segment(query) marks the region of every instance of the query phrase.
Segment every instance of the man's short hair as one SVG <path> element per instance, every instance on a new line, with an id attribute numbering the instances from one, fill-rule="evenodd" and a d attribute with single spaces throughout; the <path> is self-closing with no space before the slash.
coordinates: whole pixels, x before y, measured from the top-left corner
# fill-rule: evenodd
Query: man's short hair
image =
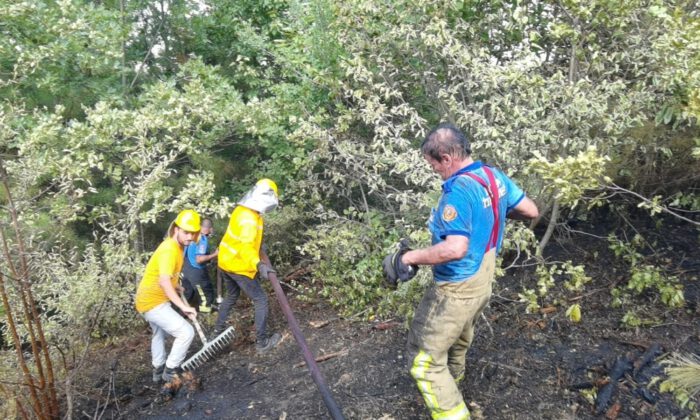
<path id="1" fill-rule="evenodd" d="M 201 226 L 204 227 L 213 227 L 213 223 L 211 219 L 209 218 L 203 218 L 201 222 Z"/>
<path id="2" fill-rule="evenodd" d="M 421 145 L 421 152 L 425 155 L 429 156 L 439 162 L 442 162 L 442 156 L 446 154 L 456 158 L 463 159 L 471 155 L 471 149 L 470 144 L 463 132 L 451 123 L 441 123 L 430 132 L 423 141 Z"/>

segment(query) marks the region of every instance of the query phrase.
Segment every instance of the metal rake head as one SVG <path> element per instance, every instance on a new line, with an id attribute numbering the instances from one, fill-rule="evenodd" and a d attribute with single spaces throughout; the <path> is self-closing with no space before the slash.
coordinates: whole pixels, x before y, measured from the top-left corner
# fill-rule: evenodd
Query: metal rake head
<path id="1" fill-rule="evenodd" d="M 226 330 L 210 341 L 201 349 L 181 365 L 181 368 L 186 371 L 195 369 L 214 356 L 219 351 L 223 349 L 234 338 L 235 334 L 233 327 L 228 327 Z"/>

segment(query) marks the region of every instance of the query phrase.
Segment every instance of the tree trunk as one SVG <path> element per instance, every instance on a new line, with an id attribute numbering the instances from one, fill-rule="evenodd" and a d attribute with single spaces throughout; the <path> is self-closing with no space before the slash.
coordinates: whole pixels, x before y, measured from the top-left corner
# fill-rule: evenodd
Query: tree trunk
<path id="1" fill-rule="evenodd" d="M 8 175 L 0 158 L 0 182 L 5 189 L 7 205 L 15 235 L 15 241 L 19 257 L 19 271 L 14 263 L 4 231 L 0 230 L 5 258 L 12 273 L 19 286 L 19 293 L 21 300 L 27 329 L 30 336 L 32 350 L 39 380 L 38 388 L 41 392 L 40 396 L 43 401 L 43 409 L 37 417 L 54 419 L 59 417 L 59 407 L 55 388 L 53 368 L 47 341 L 46 341 L 38 310 L 33 296 L 29 274 L 29 267 L 26 250 L 19 226 L 19 220 L 10 189 Z M 6 305 L 9 314 L 11 314 L 9 300 Z M 20 351 L 19 358 L 24 358 Z M 21 345 L 18 340 L 16 345 Z M 29 386 L 34 390 L 34 385 Z"/>
<path id="2" fill-rule="evenodd" d="M 553 233 L 556 226 L 559 213 L 559 203 L 558 199 L 555 199 L 552 209 L 551 215 L 547 229 L 539 244 L 539 253 L 541 256 L 543 251 L 550 239 Z"/>
<path id="3" fill-rule="evenodd" d="M 17 354 L 17 359 L 25 381 L 25 385 L 29 390 L 30 399 L 32 403 L 32 408 L 37 417 L 44 418 L 43 414 L 42 405 L 32 376 L 25 361 L 21 347 L 21 341 L 16 326 L 13 314 L 5 288 L 5 277 L 2 271 L 0 271 L 0 295 L 7 320 L 8 330 L 12 336 L 13 343 Z M 18 405 L 21 405 L 18 400 Z"/>

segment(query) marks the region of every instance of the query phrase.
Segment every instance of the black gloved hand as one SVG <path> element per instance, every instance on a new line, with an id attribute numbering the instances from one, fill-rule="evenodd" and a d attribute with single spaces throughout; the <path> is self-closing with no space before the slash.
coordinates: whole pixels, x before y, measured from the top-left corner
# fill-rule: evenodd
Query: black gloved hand
<path id="1" fill-rule="evenodd" d="M 398 251 L 395 252 L 386 256 L 383 261 L 383 270 L 386 282 L 390 286 L 394 288 L 397 286 L 398 282 L 405 282 L 415 277 L 418 271 L 418 265 L 406 265 L 401 259 L 404 253 L 410 250 L 409 244 L 407 239 L 402 239 L 400 242 Z"/>
<path id="2" fill-rule="evenodd" d="M 269 280 L 269 273 L 276 273 L 276 272 L 271 266 L 261 261 L 257 264 L 257 269 L 261 279 L 267 281 Z"/>

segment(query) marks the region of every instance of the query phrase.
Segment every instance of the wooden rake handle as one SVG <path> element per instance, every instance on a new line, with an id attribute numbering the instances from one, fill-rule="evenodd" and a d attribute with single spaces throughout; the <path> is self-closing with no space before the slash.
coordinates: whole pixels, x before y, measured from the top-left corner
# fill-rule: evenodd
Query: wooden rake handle
<path id="1" fill-rule="evenodd" d="M 200 325 L 196 318 L 190 318 L 195 327 L 196 330 L 203 344 L 203 345 L 207 345 L 208 341 L 206 338 Z"/>
<path id="2" fill-rule="evenodd" d="M 208 343 L 208 342 L 200 325 L 196 318 L 196 315 L 193 317 L 186 316 L 192 321 L 198 334 L 204 346 Z M 183 293 L 181 291 L 180 296 L 183 301 L 183 302 L 187 302 Z"/>

